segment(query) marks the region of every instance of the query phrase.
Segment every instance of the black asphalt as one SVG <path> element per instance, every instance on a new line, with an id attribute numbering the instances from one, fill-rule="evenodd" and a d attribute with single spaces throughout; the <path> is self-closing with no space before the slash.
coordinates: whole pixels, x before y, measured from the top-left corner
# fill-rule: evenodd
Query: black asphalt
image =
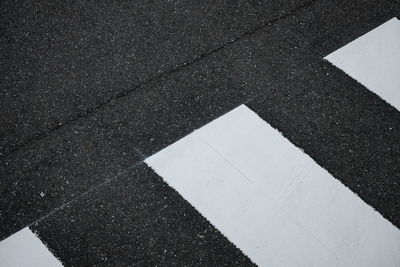
<path id="1" fill-rule="evenodd" d="M 0 172 L 2 176 L 0 187 L 2 198 L 0 205 L 1 217 L 3 228 L 2 237 L 41 217 L 97 185 L 114 176 L 125 169 L 162 148 L 185 134 L 247 100 L 247 92 L 237 85 L 226 81 L 226 69 L 219 69 L 218 62 L 214 62 L 221 52 L 230 53 L 225 49 L 218 49 L 227 45 L 212 47 L 217 51 L 206 56 L 200 53 L 189 55 L 198 60 L 190 64 L 178 66 L 175 71 L 171 71 L 134 88 L 127 88 L 122 94 L 112 87 L 104 89 L 108 94 L 115 94 L 110 100 L 94 109 L 89 110 L 78 117 L 66 120 L 57 128 L 44 133 L 36 140 L 31 141 L 16 150 L 7 150 L 8 154 L 0 159 Z M 215 20 L 205 19 L 208 24 L 207 36 L 222 25 L 219 21 L 224 16 L 216 16 Z M 0 112 L 9 119 L 18 118 L 20 114 L 6 104 L 1 107 L 12 112 L 14 116 L 8 116 L 6 112 Z M 230 8 L 222 8 L 217 5 L 205 4 L 204 17 L 208 14 L 208 9 L 221 9 L 226 13 Z M 270 12 L 271 22 L 284 15 L 283 10 Z M 65 113 L 57 106 L 49 113 L 61 115 Z M 264 18 L 258 16 L 258 12 L 253 10 L 254 16 L 259 20 L 254 25 L 263 23 Z M 98 93 L 89 92 L 88 101 L 94 101 Z M 15 105 L 25 107 L 21 103 L 21 98 L 15 98 Z M 200 12 L 196 4 L 190 8 L 195 12 Z M 63 97 L 54 97 L 55 101 L 64 101 Z M 34 114 L 35 109 L 28 109 L 28 115 Z M 234 18 L 227 16 L 229 23 L 234 23 Z M 199 31 L 197 24 L 193 24 L 193 31 Z M 115 76 L 112 81 L 116 83 L 122 82 Z M 142 53 L 152 52 L 145 46 Z M 224 41 L 231 42 L 235 39 L 231 36 Z M 207 41 L 196 40 L 196 46 Z M 173 17 L 173 12 L 160 11 Z M 112 12 L 104 5 L 104 13 Z M 111 68 L 111 64 L 104 64 L 105 69 Z M 77 88 L 67 87 L 69 93 Z M 224 27 L 222 34 L 230 34 Z M 240 6 L 234 5 L 238 8 L 237 12 L 242 13 Z M 180 16 L 193 17 L 179 12 Z M 164 50 L 164 55 L 171 56 L 169 52 Z M 28 129 L 33 128 L 27 119 Z M 19 135 L 12 133 L 9 138 Z M 298 12 L 298 9 L 286 12 Z M 243 20 L 241 27 L 247 24 Z M 200 38 L 195 32 L 194 38 Z M 204 76 L 213 75 L 212 79 Z M 210 37 L 213 42 L 217 39 Z M 43 97 L 38 93 L 37 98 Z M 186 27 L 180 24 L 175 26 Z M 136 68 L 140 69 L 140 63 Z M 69 77 L 64 79 L 70 81 Z"/>
<path id="2" fill-rule="evenodd" d="M 295 9 L 303 1 L 275 1 L 264 6 L 246 1 L 163 1 L 98 1 L 94 2 L 82 1 L 1 1 L 1 40 L 0 53 L 2 90 L 1 95 L 2 101 L 8 104 L 1 107 L 1 123 L 0 155 L 7 155 L 21 146 L 41 138 L 48 133 L 67 123 L 78 119 L 86 113 L 98 108 L 113 99 L 136 89 L 141 83 L 154 79 L 163 73 L 177 69 L 219 48 L 269 21 L 277 18 Z M 263 17 L 258 14 L 258 8 L 262 9 Z"/>
<path id="3" fill-rule="evenodd" d="M 29 224 L 66 265 L 78 266 L 83 262 L 89 265 L 161 265 L 169 263 L 192 265 L 247 265 L 251 262 L 203 218 L 184 200 L 140 161 L 240 104 L 245 103 L 296 145 L 395 225 L 400 228 L 400 112 L 323 59 L 326 55 L 393 17 L 400 17 L 400 1 L 315 1 L 303 2 L 293 1 L 261 3 L 254 1 L 214 3 L 174 3 L 162 1 L 138 4 L 122 4 L 74 2 L 61 4 L 36 2 L 17 7 L 2 1 L 1 71 L 2 75 L 0 141 L 0 240 Z"/>
<path id="4" fill-rule="evenodd" d="M 229 266 L 248 266 L 252 265 L 251 261 L 244 255 L 192 207 L 186 203 L 178 193 L 172 189 L 143 162 L 126 174 L 85 196 L 71 208 L 67 207 L 58 213 L 31 227 L 53 250 L 54 255 L 62 259 L 67 266 L 100 266 L 104 265 L 115 266 Z"/>

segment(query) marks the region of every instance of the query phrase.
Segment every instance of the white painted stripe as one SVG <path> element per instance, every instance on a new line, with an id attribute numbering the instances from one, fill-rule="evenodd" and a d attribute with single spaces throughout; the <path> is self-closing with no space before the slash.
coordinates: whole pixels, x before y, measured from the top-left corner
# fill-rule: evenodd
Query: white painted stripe
<path id="1" fill-rule="evenodd" d="M 253 261 L 262 266 L 400 266 L 400 231 L 369 206 L 342 184 L 248 108 L 243 105 L 237 108 L 150 157 L 146 161 L 168 184 L 174 188 L 206 218 Z"/>
<path id="2" fill-rule="evenodd" d="M 35 234 L 31 232 L 29 228 L 27 227 L 12 235 L 6 239 L 0 242 L 0 266 L 15 267 L 52 267 L 63 266 L 52 254 Z"/>
<path id="3" fill-rule="evenodd" d="M 400 110 L 400 22 L 396 17 L 387 22 L 334 52 L 324 58 L 355 79 L 399 110 Z"/>

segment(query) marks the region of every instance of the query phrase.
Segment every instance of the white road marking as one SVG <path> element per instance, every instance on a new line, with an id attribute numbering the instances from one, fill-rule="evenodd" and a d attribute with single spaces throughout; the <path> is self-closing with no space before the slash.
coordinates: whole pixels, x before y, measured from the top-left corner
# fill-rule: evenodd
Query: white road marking
<path id="1" fill-rule="evenodd" d="M 6 239 L 0 242 L 0 266 L 15 267 L 52 267 L 63 266 L 52 254 L 36 235 L 27 227 L 12 235 Z"/>
<path id="2" fill-rule="evenodd" d="M 396 17 L 385 23 L 348 44 L 325 57 L 331 63 L 345 72 L 399 110 L 400 110 L 400 22 Z"/>
<path id="3" fill-rule="evenodd" d="M 400 266 L 400 231 L 378 213 L 342 184 L 248 108 L 242 105 L 150 157 L 146 161 L 168 184 L 176 190 L 232 242 L 246 254 L 255 263 L 262 266 Z"/>

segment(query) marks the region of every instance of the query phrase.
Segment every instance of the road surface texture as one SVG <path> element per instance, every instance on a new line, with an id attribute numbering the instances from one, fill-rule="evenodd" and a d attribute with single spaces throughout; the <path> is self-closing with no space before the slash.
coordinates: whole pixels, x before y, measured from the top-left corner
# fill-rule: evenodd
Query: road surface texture
<path id="1" fill-rule="evenodd" d="M 5 1 L 0 6 L 0 266 L 14 266 L 24 259 L 33 266 L 290 266 L 400 266 L 400 20 L 400 0 L 391 0 L 191 1 Z M 244 180 L 235 185 L 234 176 Z"/>

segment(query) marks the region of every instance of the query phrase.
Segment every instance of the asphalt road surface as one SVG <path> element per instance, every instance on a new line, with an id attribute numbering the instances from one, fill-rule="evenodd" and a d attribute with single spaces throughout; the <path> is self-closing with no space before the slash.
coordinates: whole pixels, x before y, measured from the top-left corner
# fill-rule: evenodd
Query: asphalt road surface
<path id="1" fill-rule="evenodd" d="M 241 146 L 242 139 L 232 139 L 226 156 L 234 152 L 252 155 L 277 133 L 286 139 L 268 158 L 243 158 L 230 166 L 250 178 L 263 166 L 269 166 L 262 175 L 278 166 L 287 166 L 307 156 L 316 169 L 327 171 L 335 189 L 343 187 L 350 202 L 361 200 L 359 223 L 344 223 L 340 214 L 334 213 L 340 205 L 333 201 L 318 208 L 332 211 L 333 224 L 322 222 L 309 228 L 322 236 L 334 228 L 341 233 L 355 233 L 363 226 L 370 211 L 394 239 L 386 253 L 397 252 L 374 258 L 376 263 L 383 263 L 383 256 L 389 265 L 400 266 L 400 229 L 400 113 L 398 104 L 400 99 L 400 21 L 400 0 L 228 1 L 5 1 L 0 3 L 0 241 L 0 264 L 13 261 L 13 250 L 21 259 L 26 251 L 34 251 L 28 246 L 24 251 L 17 241 L 39 238 L 48 258 L 55 257 L 55 262 L 68 266 L 246 266 L 266 263 L 250 248 L 257 240 L 242 241 L 233 234 L 241 232 L 250 215 L 223 215 L 224 222 L 216 219 L 223 210 L 252 210 L 246 206 L 228 205 L 225 197 L 201 207 L 211 194 L 191 180 L 199 172 L 212 183 L 221 178 L 216 161 L 203 165 L 207 157 L 199 156 L 193 163 L 181 158 L 183 152 L 178 149 L 161 163 L 150 164 L 149 159 L 183 142 L 215 120 L 243 106 L 272 128 L 271 138 L 262 135 Z M 368 61 L 354 67 L 357 71 L 372 66 L 364 78 L 345 68 L 355 60 L 346 54 L 336 62 L 327 56 L 363 36 L 366 41 L 353 49 L 363 59 L 376 50 L 384 43 L 386 58 L 378 55 L 376 66 Z M 259 253 L 267 255 L 269 249 L 279 251 L 268 259 L 269 265 L 284 266 L 289 264 L 301 266 L 305 258 L 314 263 L 316 251 L 285 262 L 282 252 L 288 246 L 271 244 Z M 351 258 L 350 265 L 362 265 L 344 244 L 338 248 L 329 245 L 330 239 L 315 238 L 335 256 L 333 261 L 322 261 L 332 266 Z M 368 34 L 391 20 L 394 26 L 374 48 Z M 292 145 L 300 154 L 292 159 L 282 156 L 276 166 L 269 160 Z M 249 203 L 254 189 L 245 192 L 238 191 L 234 199 Z M 221 141 L 235 135 L 234 124 L 228 124 Z M 181 183 L 166 182 L 179 176 L 193 187 L 180 189 Z M 245 172 L 237 167 L 245 161 L 260 162 Z M 292 255 L 300 255 L 302 243 L 290 242 Z M 273 239 L 265 223 L 259 242 Z M 251 216 L 251 221 L 261 221 L 257 214 L 271 214 L 266 206 Z M 395 90 L 392 95 L 375 88 L 374 81 L 384 89 L 386 83 Z M 240 123 L 250 136 L 255 130 L 245 122 Z M 228 230 L 225 222 L 238 222 L 234 231 Z M 206 214 L 212 206 L 216 207 L 215 218 Z M 292 176 L 300 176 L 301 165 L 293 169 Z M 276 180 L 285 176 L 281 172 L 272 172 Z M 263 196 L 270 183 L 259 187 Z M 359 236 L 377 228 L 374 224 Z M 326 203 L 321 195 L 314 202 Z M 188 146 L 187 150 L 195 153 L 196 147 Z M 390 68 L 385 70 L 385 62 L 391 62 Z M 15 248 L 9 245 L 14 236 Z M 355 210 L 347 216 L 358 216 Z"/>

